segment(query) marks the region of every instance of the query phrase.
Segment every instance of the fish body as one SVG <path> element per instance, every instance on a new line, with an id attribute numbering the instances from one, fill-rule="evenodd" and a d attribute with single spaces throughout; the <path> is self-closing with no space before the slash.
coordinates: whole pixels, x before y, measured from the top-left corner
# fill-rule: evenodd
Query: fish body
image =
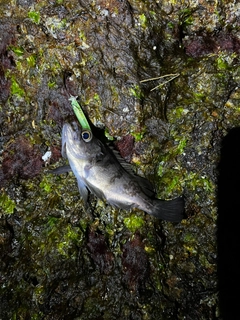
<path id="1" fill-rule="evenodd" d="M 91 131 L 83 131 L 73 130 L 70 124 L 64 124 L 62 131 L 62 156 L 67 158 L 69 162 L 70 168 L 60 169 L 56 169 L 54 173 L 60 173 L 72 170 L 77 180 L 79 190 L 85 202 L 87 202 L 89 191 L 96 195 L 99 199 L 105 199 L 111 205 L 119 208 L 128 210 L 132 208 L 138 208 L 158 218 L 174 222 L 182 221 L 184 208 L 184 203 L 181 197 L 167 201 L 152 198 L 153 194 L 150 183 L 146 180 L 131 173 L 122 165 L 112 151 L 99 140 L 92 135 Z"/>

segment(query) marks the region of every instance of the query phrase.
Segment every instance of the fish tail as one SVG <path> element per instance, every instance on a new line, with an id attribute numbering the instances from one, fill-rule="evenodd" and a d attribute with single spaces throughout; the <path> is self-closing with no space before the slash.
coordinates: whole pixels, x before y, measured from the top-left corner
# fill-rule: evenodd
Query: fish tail
<path id="1" fill-rule="evenodd" d="M 184 201 L 182 197 L 180 197 L 170 200 L 154 200 L 152 212 L 148 212 L 158 218 L 164 220 L 174 222 L 179 222 L 183 219 L 184 215 Z"/>

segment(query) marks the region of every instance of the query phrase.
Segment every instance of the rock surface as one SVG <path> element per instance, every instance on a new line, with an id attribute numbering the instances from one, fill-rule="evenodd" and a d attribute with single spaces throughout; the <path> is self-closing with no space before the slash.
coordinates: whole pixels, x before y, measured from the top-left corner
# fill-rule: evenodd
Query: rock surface
<path id="1" fill-rule="evenodd" d="M 0 319 L 112 319 L 190 320 L 223 319 L 220 313 L 217 270 L 217 189 L 221 142 L 231 129 L 239 125 L 240 75 L 239 61 L 240 45 L 240 4 L 233 0 L 224 2 L 196 1 L 117 1 L 56 0 L 52 1 L 18 0 L 10 2 L 2 0 L 0 4 L 0 188 Z M 84 207 L 73 175 L 53 176 L 48 173 L 49 167 L 53 168 L 65 163 L 61 156 L 61 128 L 64 123 L 75 119 L 69 100 L 69 93 L 78 97 L 89 120 L 98 128 L 97 133 L 113 139 L 116 147 L 138 174 L 146 177 L 154 184 L 159 198 L 170 199 L 183 194 L 186 200 L 186 218 L 178 225 L 160 221 L 139 211 L 128 212 L 117 210 L 91 195 L 88 211 Z M 42 156 L 51 150 L 51 158 L 44 162 Z M 140 81 L 159 77 L 163 78 L 141 82 Z"/>

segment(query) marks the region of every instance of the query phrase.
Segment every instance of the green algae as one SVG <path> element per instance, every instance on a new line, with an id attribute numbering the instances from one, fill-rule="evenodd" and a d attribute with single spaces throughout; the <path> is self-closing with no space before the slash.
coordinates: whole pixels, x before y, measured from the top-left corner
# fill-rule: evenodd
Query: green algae
<path id="1" fill-rule="evenodd" d="M 48 83 L 48 87 L 51 89 L 55 87 L 56 86 L 56 82 L 54 81 L 49 81 Z"/>
<path id="2" fill-rule="evenodd" d="M 193 9 L 189 8 L 185 8 L 179 11 L 179 17 L 182 28 L 185 29 L 187 26 L 192 25 L 194 20 L 192 15 L 193 13 Z"/>
<path id="3" fill-rule="evenodd" d="M 24 48 L 22 47 L 18 47 L 10 46 L 9 49 L 11 49 L 17 56 L 21 57 L 24 53 Z"/>
<path id="4" fill-rule="evenodd" d="M 67 225 L 66 228 L 64 235 L 59 240 L 57 243 L 57 247 L 56 248 L 60 255 L 65 257 L 67 258 L 71 258 L 72 254 L 75 254 L 75 250 L 73 250 L 74 246 L 81 246 L 83 242 L 83 238 L 84 238 L 80 230 L 80 228 L 69 226 L 71 225 Z"/>
<path id="5" fill-rule="evenodd" d="M 95 93 L 93 97 L 93 99 L 97 102 L 101 102 L 101 100 L 99 94 Z"/>
<path id="6" fill-rule="evenodd" d="M 126 217 L 123 221 L 125 226 L 132 232 L 134 233 L 135 232 L 140 228 L 142 227 L 144 223 L 144 219 L 142 217 L 134 215 L 129 216 L 131 217 Z"/>
<path id="7" fill-rule="evenodd" d="M 130 132 L 132 136 L 133 136 L 136 141 L 141 141 L 143 138 L 146 132 L 146 128 L 141 128 L 141 132 L 138 128 L 131 128 L 131 131 Z"/>
<path id="8" fill-rule="evenodd" d="M 48 176 L 44 176 L 42 180 L 39 185 L 41 189 L 42 188 L 43 189 L 48 193 L 52 192 L 52 189 L 53 187 L 50 181 L 52 181 L 46 177 Z"/>
<path id="9" fill-rule="evenodd" d="M 36 11 L 29 11 L 28 14 L 28 16 L 34 23 L 39 24 L 40 22 L 41 16 L 40 18 L 40 13 Z"/>
<path id="10" fill-rule="evenodd" d="M 33 55 L 29 55 L 27 58 L 27 62 L 30 67 L 35 67 L 36 65 L 36 57 L 37 57 L 34 53 Z"/>
<path id="11" fill-rule="evenodd" d="M 25 95 L 25 91 L 21 88 L 19 84 L 13 76 L 11 78 L 11 92 L 12 94 L 17 96 L 18 97 L 24 97 Z"/>
<path id="12" fill-rule="evenodd" d="M 139 17 L 139 22 L 142 28 L 146 28 L 147 26 L 147 18 L 144 13 L 142 14 L 140 14 Z"/>
<path id="13" fill-rule="evenodd" d="M 143 97 L 143 94 L 139 85 L 135 85 L 134 87 L 130 87 L 129 90 L 129 91 L 135 98 L 140 99 Z"/>
<path id="14" fill-rule="evenodd" d="M 113 141 L 114 139 L 115 138 L 111 135 L 110 134 L 108 128 L 105 128 L 104 133 L 105 137 L 110 141 Z"/>
<path id="15" fill-rule="evenodd" d="M 7 214 L 11 214 L 15 212 L 14 211 L 16 206 L 15 200 L 14 202 L 6 193 L 2 193 L 0 196 L 0 209 L 1 207 L 3 209 L 3 213 Z"/>

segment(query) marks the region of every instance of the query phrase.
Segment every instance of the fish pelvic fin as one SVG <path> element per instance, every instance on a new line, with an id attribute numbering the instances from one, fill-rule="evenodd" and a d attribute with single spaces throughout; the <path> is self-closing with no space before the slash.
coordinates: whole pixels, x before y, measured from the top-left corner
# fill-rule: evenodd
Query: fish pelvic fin
<path id="1" fill-rule="evenodd" d="M 148 212 L 157 218 L 167 221 L 174 222 L 179 222 L 183 219 L 184 215 L 184 201 L 182 197 L 180 197 L 170 200 L 154 200 L 152 212 Z"/>
<path id="2" fill-rule="evenodd" d="M 65 173 L 70 172 L 72 171 L 70 166 L 68 165 L 64 166 L 62 166 L 52 170 L 48 171 L 49 173 L 54 174 L 61 174 Z"/>
<path id="3" fill-rule="evenodd" d="M 82 181 L 82 180 L 78 178 L 77 180 L 78 184 L 78 187 L 80 194 L 82 197 L 84 201 L 84 205 L 86 206 L 87 205 L 88 195 L 89 194 L 88 190 L 86 186 Z"/>

